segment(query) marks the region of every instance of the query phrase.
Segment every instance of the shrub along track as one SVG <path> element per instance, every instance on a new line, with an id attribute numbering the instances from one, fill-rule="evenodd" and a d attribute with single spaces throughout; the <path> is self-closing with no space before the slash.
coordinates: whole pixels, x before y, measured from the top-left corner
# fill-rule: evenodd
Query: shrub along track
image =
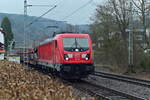
<path id="1" fill-rule="evenodd" d="M 64 85 L 60 80 L 54 79 L 51 76 L 43 74 L 31 69 L 28 69 L 19 64 L 11 62 L 5 61 L 0 61 L 0 100 L 77 100 L 75 96 L 72 95 L 72 87 Z"/>

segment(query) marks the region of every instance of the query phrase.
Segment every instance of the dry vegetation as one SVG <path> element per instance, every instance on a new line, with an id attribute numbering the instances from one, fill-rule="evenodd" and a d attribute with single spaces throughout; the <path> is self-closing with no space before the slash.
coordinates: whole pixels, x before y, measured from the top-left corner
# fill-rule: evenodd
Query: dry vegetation
<path id="1" fill-rule="evenodd" d="M 0 100 L 77 100 L 77 97 L 73 96 L 72 89 L 72 87 L 68 86 L 66 86 L 61 82 L 59 80 L 55 80 L 49 76 L 48 75 L 44 75 L 35 71 L 30 72 L 28 71 L 23 67 L 19 64 L 18 64 L 11 62 L 4 61 L 0 61 Z M 92 99 L 91 99 L 89 100 L 94 100 Z M 81 97 L 80 99 L 82 100 Z M 83 99 L 85 100 L 85 98 Z"/>

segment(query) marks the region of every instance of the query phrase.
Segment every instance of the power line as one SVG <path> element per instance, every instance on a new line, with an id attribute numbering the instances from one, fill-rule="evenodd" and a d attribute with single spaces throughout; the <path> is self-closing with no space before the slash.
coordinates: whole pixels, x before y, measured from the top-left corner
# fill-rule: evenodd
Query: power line
<path id="1" fill-rule="evenodd" d="M 42 17 L 47 14 L 55 8 L 58 6 L 56 4 L 55 6 L 46 11 L 46 12 L 37 18 L 27 25 L 27 27 L 31 26 L 33 23 L 37 21 Z"/>
<path id="2" fill-rule="evenodd" d="M 59 0 L 59 3 L 57 0 L 56 4 L 58 5 L 64 0 Z"/>
<path id="3" fill-rule="evenodd" d="M 30 23 L 25 27 L 28 27 L 33 24 L 33 23 L 37 21 L 42 17 L 51 11 L 55 8 L 56 8 L 58 4 L 59 4 L 64 0 L 60 0 L 57 4 L 56 6 L 55 4 L 55 6 L 51 8 L 43 14 Z M 51 5 L 27 5 L 28 7 L 37 6 L 53 6 Z"/>
<path id="4" fill-rule="evenodd" d="M 29 7 L 37 7 L 35 6 L 40 7 L 44 7 L 53 6 L 51 5 L 26 5 Z"/>
<path id="5" fill-rule="evenodd" d="M 80 7 L 68 15 L 63 18 L 62 20 L 64 20 L 71 16 L 83 8 L 84 8 L 92 2 L 94 0 L 91 0 L 89 1 L 85 4 Z"/>

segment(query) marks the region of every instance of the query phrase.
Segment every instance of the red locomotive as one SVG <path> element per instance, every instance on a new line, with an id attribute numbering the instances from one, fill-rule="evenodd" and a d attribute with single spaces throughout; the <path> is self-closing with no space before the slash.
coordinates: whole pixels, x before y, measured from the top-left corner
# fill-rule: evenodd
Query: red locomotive
<path id="1" fill-rule="evenodd" d="M 55 38 L 44 40 L 46 41 L 41 42 L 39 46 L 37 46 L 34 50 L 30 50 L 28 54 L 30 62 L 30 63 L 40 65 L 43 67 L 43 66 L 48 69 L 52 69 L 54 71 L 59 73 L 61 77 L 72 79 L 78 79 L 87 77 L 90 74 L 94 72 L 94 69 L 92 55 L 92 42 L 89 35 L 87 34 L 69 34 L 65 33 L 67 34 L 59 34 L 54 37 Z"/>

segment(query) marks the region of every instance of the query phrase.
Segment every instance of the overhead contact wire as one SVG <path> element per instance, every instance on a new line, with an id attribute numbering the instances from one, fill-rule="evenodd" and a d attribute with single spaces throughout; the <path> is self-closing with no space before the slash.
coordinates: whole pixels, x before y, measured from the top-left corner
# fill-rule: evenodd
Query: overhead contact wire
<path id="1" fill-rule="evenodd" d="M 68 15 L 63 18 L 62 20 L 64 20 L 68 18 L 83 8 L 84 8 L 92 2 L 94 0 L 91 0 L 89 1 L 85 4 L 80 7 Z"/>
<path id="2" fill-rule="evenodd" d="M 37 18 L 27 25 L 27 27 L 31 26 L 33 23 L 37 21 L 42 17 L 47 14 L 55 8 L 58 6 L 56 4 L 55 6 L 51 8 L 43 14 Z"/>

